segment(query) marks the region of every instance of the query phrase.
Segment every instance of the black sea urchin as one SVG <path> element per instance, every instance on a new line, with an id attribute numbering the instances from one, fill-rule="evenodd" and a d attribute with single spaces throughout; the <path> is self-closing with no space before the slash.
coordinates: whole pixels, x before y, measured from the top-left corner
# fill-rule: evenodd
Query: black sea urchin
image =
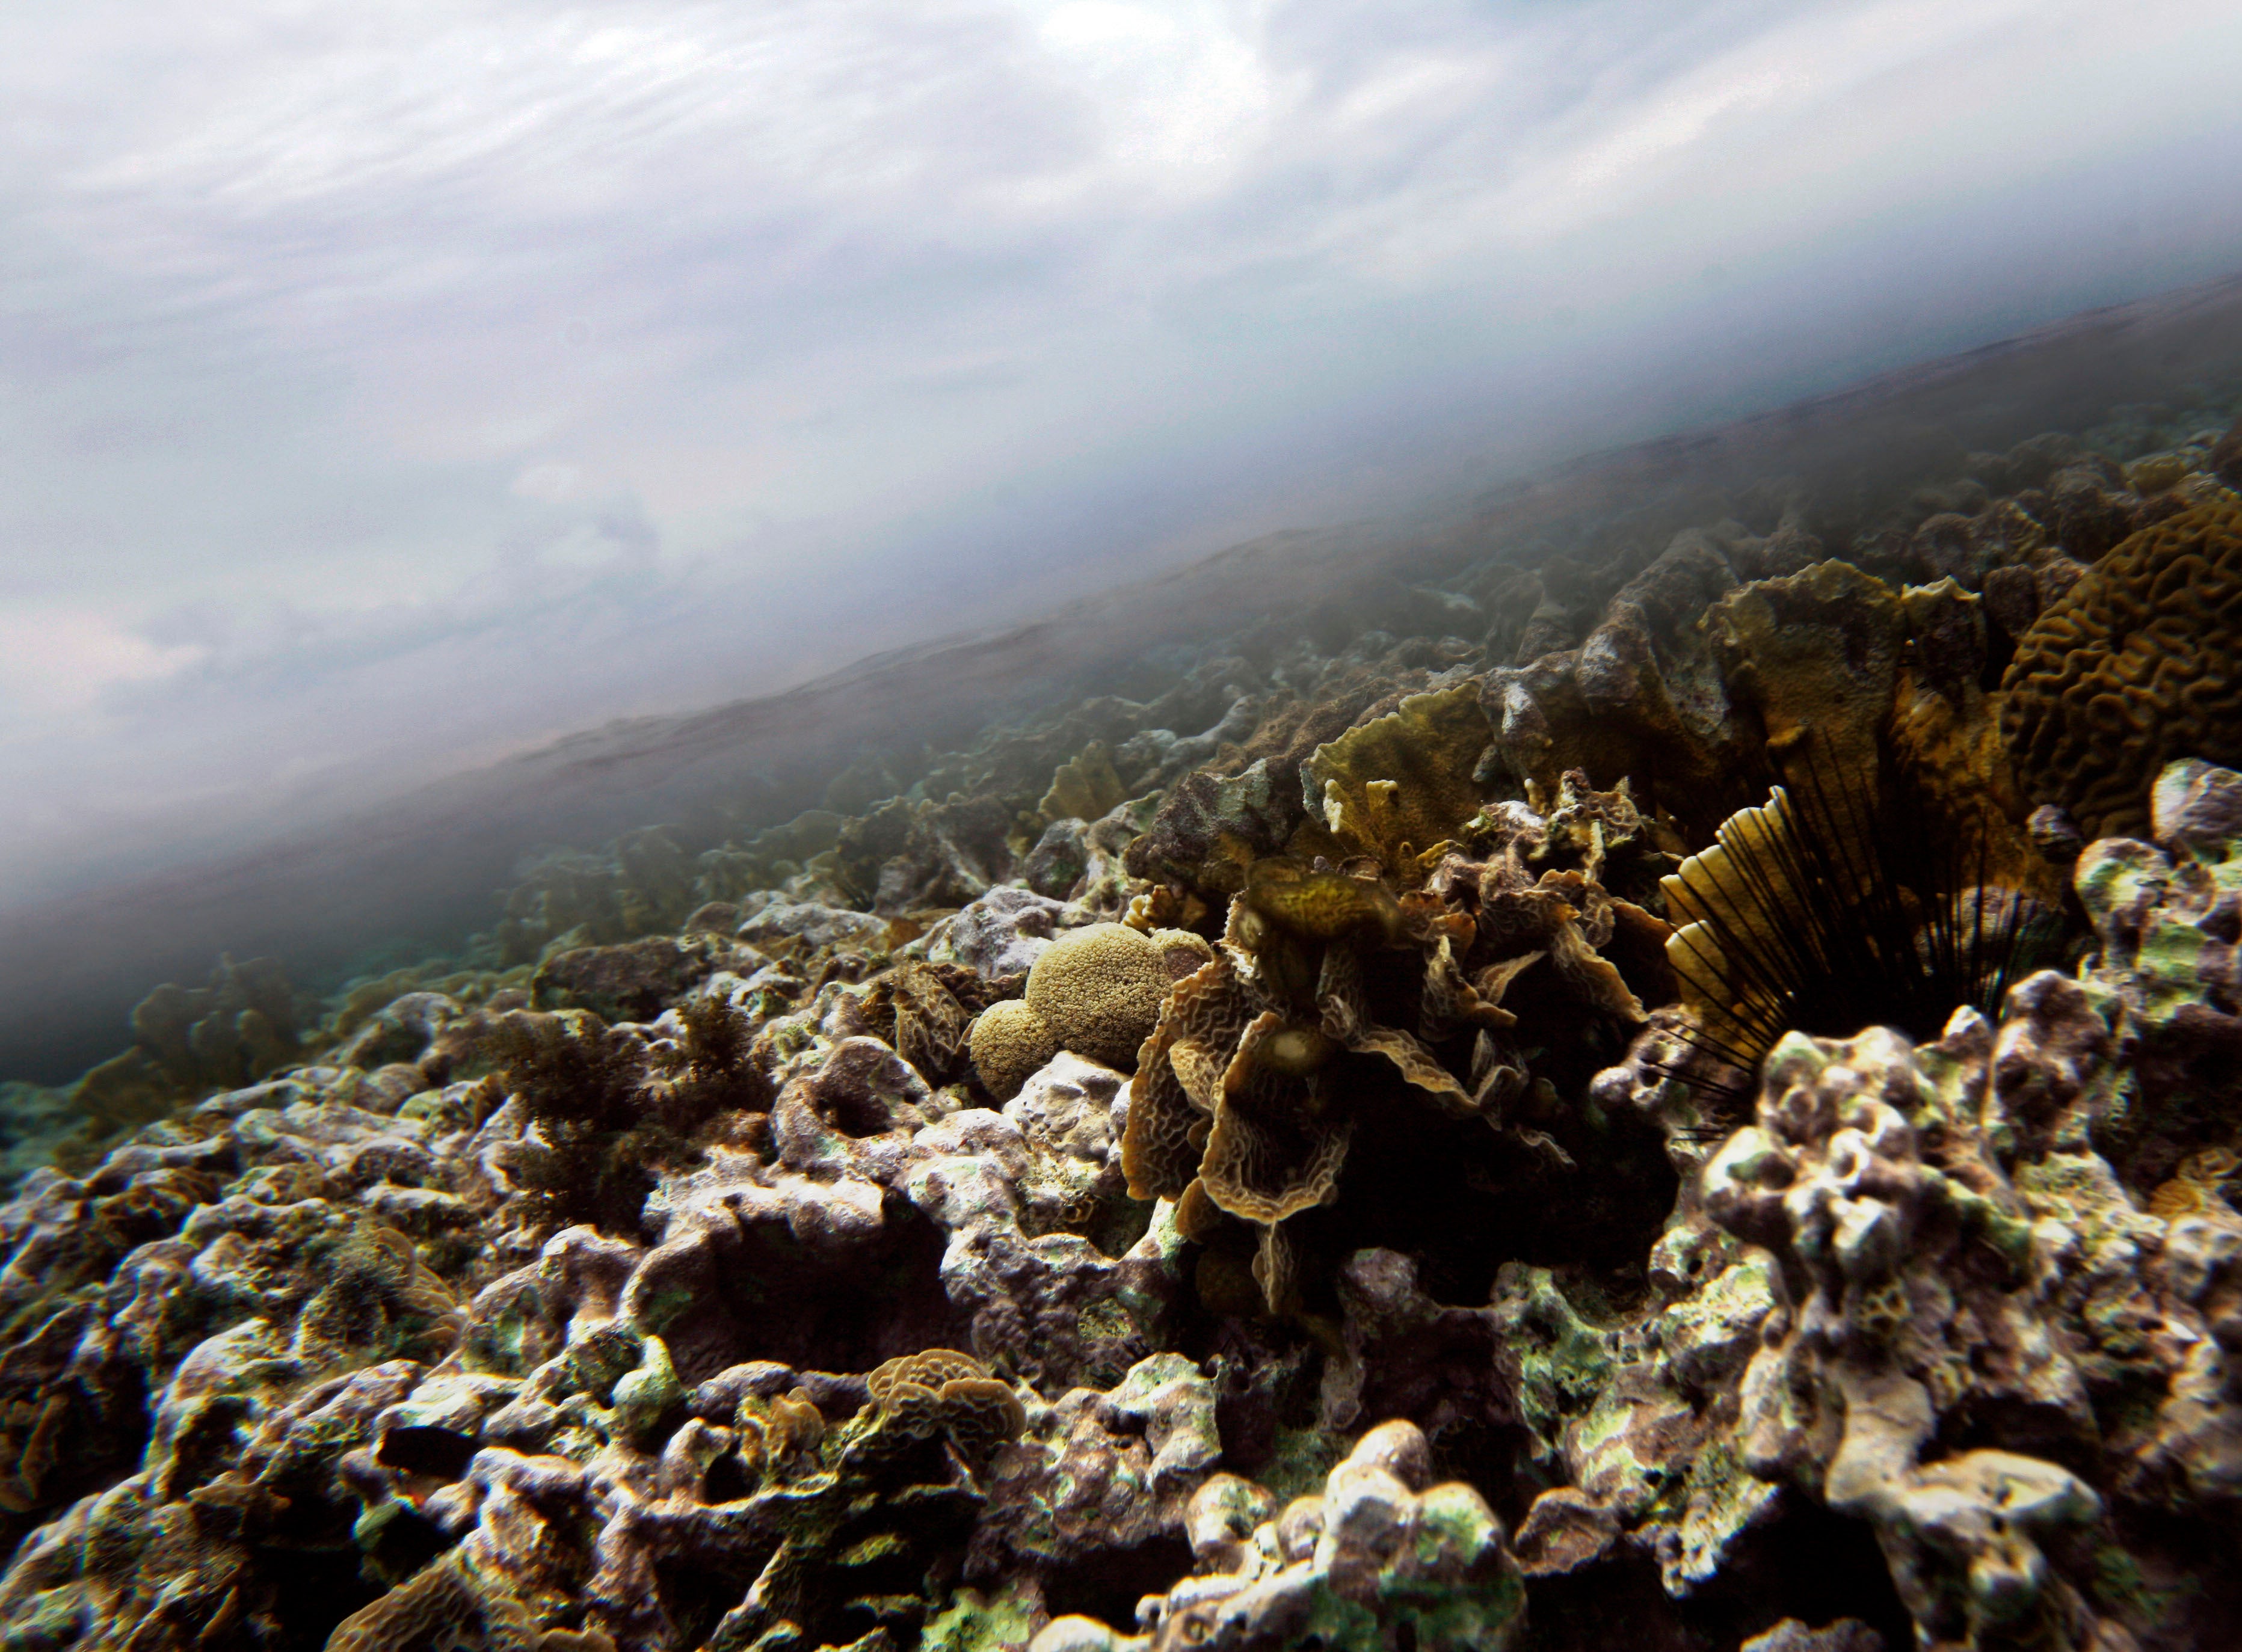
<path id="1" fill-rule="evenodd" d="M 1843 1038 L 1875 1024 L 1893 1027 L 1917 1042 L 1935 1039 L 1955 1010 L 1966 1005 L 1995 1013 L 2010 985 L 2057 954 L 2063 937 L 2060 915 L 2030 894 L 1990 880 L 1992 831 L 1983 805 L 1956 809 L 1906 784 L 1839 772 L 1817 761 L 1789 786 L 1774 786 L 1768 805 L 1740 811 L 1719 827 L 1715 842 L 1661 881 L 1676 930 L 1667 947 L 1693 1022 L 1680 1034 L 1696 1057 L 1655 1069 L 1714 1095 L 1742 1100 L 1755 1081 L 1760 1062 L 1786 1031 Z"/>

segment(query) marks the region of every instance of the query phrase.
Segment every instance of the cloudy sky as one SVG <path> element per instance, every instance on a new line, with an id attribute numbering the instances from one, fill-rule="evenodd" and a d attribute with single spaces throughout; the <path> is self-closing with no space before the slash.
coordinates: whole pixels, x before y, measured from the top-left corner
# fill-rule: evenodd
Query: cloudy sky
<path id="1" fill-rule="evenodd" d="M 0 12 L 0 905 L 491 757 L 582 725 L 765 690 L 880 646 L 1014 612 L 1278 525 L 1306 525 L 1493 479 L 1525 463 L 1730 413 L 2242 264 L 2242 10 L 2229 1 L 1752 0 L 828 0 L 707 5 L 659 0 L 244 0 L 218 7 L 76 0 Z"/>

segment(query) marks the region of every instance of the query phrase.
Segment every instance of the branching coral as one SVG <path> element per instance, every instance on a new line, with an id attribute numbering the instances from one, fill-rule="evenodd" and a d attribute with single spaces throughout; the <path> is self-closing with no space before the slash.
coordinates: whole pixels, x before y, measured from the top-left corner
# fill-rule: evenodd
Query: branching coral
<path id="1" fill-rule="evenodd" d="M 748 1059 L 746 1027 L 735 1010 L 715 999 L 702 998 L 680 1013 L 681 1040 L 656 1053 L 633 1033 L 608 1027 L 586 1011 L 543 1015 L 518 1012 L 501 1018 L 488 1035 L 488 1048 L 500 1064 L 499 1085 L 514 1098 L 534 1129 L 507 1151 L 507 1168 L 522 1194 L 521 1212 L 531 1226 L 547 1227 L 586 1221 L 621 1234 L 639 1232 L 642 1205 L 661 1171 L 688 1164 L 695 1154 L 690 1134 L 719 1109 L 768 1104 L 769 1090 Z M 668 1067 L 667 1079 L 648 1069 Z"/>

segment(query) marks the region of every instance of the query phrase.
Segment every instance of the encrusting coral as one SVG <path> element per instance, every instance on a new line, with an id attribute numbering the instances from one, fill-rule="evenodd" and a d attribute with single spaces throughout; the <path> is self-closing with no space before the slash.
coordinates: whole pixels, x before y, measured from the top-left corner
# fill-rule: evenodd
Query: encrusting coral
<path id="1" fill-rule="evenodd" d="M 2074 874 L 2078 895 L 2093 924 L 2099 949 L 2088 959 L 2088 979 L 2115 992 L 2126 1007 L 2133 1081 L 2122 1107 L 2102 1127 L 2104 1147 L 2139 1186 L 2184 1174 L 2181 1154 L 2192 1155 L 2198 1185 L 2209 1166 L 2203 1155 L 2230 1152 L 2242 1142 L 2235 1129 L 2232 1100 L 2242 1092 L 2242 778 L 2191 759 L 2169 766 L 2151 791 L 2152 843 L 2123 839 L 2099 840 L 2081 855 Z"/>
<path id="2" fill-rule="evenodd" d="M 1265 1488 L 1228 1475 L 1212 1479 L 1194 1495 L 1186 1520 L 1198 1573 L 1138 1609 L 1145 1635 L 1124 1636 L 1092 1619 L 1065 1616 L 1048 1624 L 1030 1643 L 1030 1652 L 1113 1652 L 1200 1648 L 1232 1652 L 1243 1649 L 1312 1644 L 1364 1652 L 1407 1646 L 1496 1652 L 1513 1643 L 1524 1619 L 1524 1588 L 1498 1520 L 1476 1489 L 1459 1482 L 1432 1483 L 1431 1455 L 1423 1434 L 1406 1422 L 1387 1422 L 1366 1432 L 1314 1496 L 1300 1496 L 1280 1508 Z"/>
<path id="3" fill-rule="evenodd" d="M 1779 478 L 1551 526 L 1530 545 L 1366 582 L 1310 617 L 1159 647 L 1095 685 L 939 744 L 869 746 L 792 819 L 658 827 L 525 862 L 492 933 L 314 1000 L 244 964 L 203 993 L 158 993 L 61 1141 L 46 1093 L 7 1092 L 8 1153 L 32 1168 L 0 1210 L 0 1643 L 28 1652 L 235 1652 L 485 1645 L 549 1652 L 1083 1652 L 1167 1648 L 1864 1652 L 2199 1652 L 2242 1622 L 2242 803 L 2215 671 L 2094 676 L 2090 622 L 2196 601 L 2185 646 L 2217 664 L 2234 408 L 2118 408 L 2096 430 L 1941 458 L 1905 488 Z"/>

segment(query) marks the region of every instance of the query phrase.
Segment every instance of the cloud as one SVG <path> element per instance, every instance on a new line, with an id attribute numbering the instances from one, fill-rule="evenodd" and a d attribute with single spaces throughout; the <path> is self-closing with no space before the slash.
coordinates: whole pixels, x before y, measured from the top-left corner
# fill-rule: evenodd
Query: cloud
<path id="1" fill-rule="evenodd" d="M 201 659 L 204 651 L 188 643 L 168 646 L 119 624 L 113 616 L 89 608 L 25 606 L 0 611 L 0 714 L 14 721 L 90 711 L 117 686 L 171 677 Z"/>
<path id="2" fill-rule="evenodd" d="M 20 639 L 0 679 L 0 786 L 38 799 L 0 853 L 11 869 L 117 864 L 472 760 L 587 721 L 748 692 L 921 632 L 991 619 L 1249 533 L 1419 498 L 1578 446 L 1621 441 L 2242 264 L 2242 225 L 2221 208 L 2242 184 L 2242 13 L 2201 0 L 1888 0 L 1340 4 L 1334 0 L 780 0 L 748 8 L 682 0 L 369 0 L 346 9 L 265 0 L 217 10 L 92 0 L 0 15 L 0 643 Z"/>

